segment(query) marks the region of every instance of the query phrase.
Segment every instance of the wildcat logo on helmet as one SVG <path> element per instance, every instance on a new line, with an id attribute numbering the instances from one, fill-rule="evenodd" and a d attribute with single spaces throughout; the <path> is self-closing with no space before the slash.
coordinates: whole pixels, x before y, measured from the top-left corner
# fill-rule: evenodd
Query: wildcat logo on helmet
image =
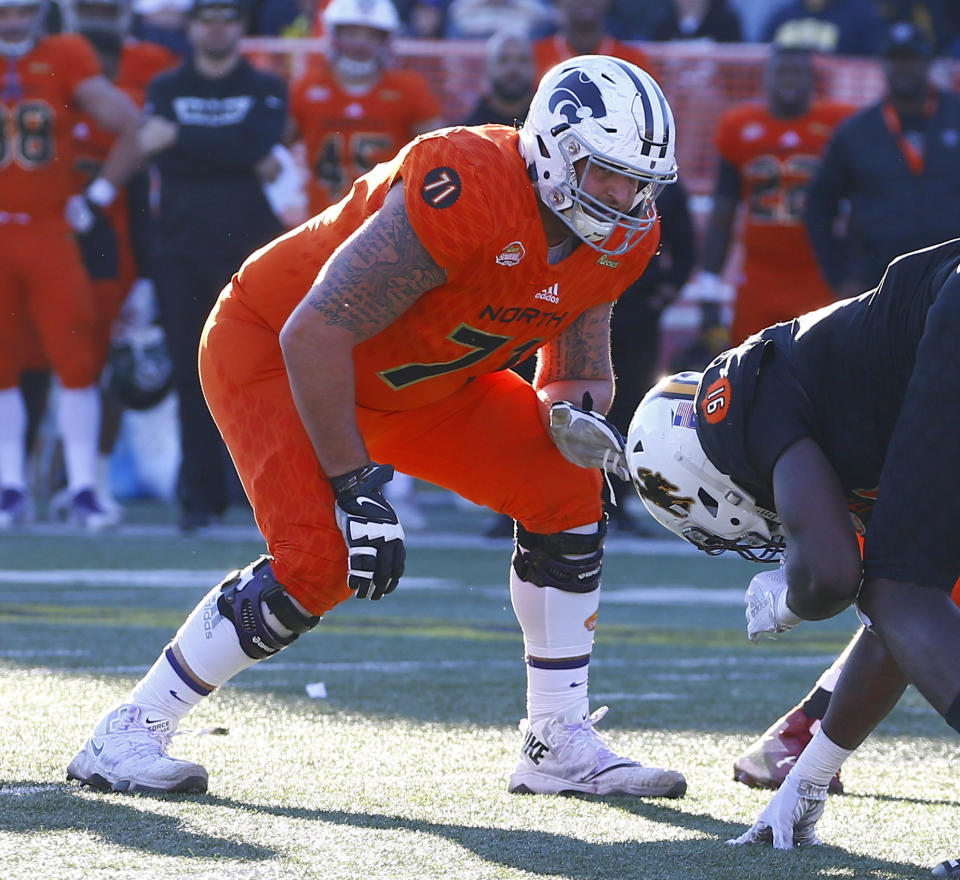
<path id="1" fill-rule="evenodd" d="M 607 109 L 599 89 L 583 70 L 576 69 L 559 81 L 550 97 L 548 105 L 549 109 L 565 117 L 570 124 L 575 124 L 588 117 L 599 118 L 607 116 Z"/>
<path id="2" fill-rule="evenodd" d="M 502 251 L 496 256 L 495 261 L 498 265 L 510 267 L 518 264 L 525 257 L 525 249 L 521 241 L 513 241 L 504 247 Z"/>
<path id="3" fill-rule="evenodd" d="M 638 468 L 635 483 L 639 494 L 666 511 L 677 516 L 681 516 L 689 512 L 691 506 L 694 502 L 694 498 L 677 495 L 678 487 L 664 478 L 662 474 L 654 472 L 646 468 Z"/>

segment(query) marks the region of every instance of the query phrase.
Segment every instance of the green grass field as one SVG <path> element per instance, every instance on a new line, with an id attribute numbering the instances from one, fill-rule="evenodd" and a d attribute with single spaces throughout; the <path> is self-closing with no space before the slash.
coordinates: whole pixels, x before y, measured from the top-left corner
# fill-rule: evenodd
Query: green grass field
<path id="1" fill-rule="evenodd" d="M 0 870 L 6 878 L 316 878 L 324 880 L 517 878 L 703 880 L 927 877 L 934 862 L 959 855 L 956 737 L 914 690 L 844 768 L 847 796 L 831 798 L 819 829 L 826 846 L 791 852 L 723 846 L 752 822 L 770 797 L 732 782 L 732 762 L 742 748 L 803 694 L 846 642 L 856 623 L 852 613 L 758 646 L 746 642 L 740 596 L 755 566 L 680 552 L 675 543 L 610 538 L 591 682 L 593 705 L 611 706 L 601 728 L 616 748 L 641 760 L 683 770 L 689 791 L 682 801 L 512 796 L 505 789 L 522 740 L 515 726 L 524 713 L 522 642 L 505 587 L 510 542 L 476 540 L 484 514 L 439 506 L 429 509 L 433 531 L 411 536 L 406 581 L 380 604 L 350 600 L 284 654 L 246 671 L 195 711 L 185 727 L 228 729 L 227 735 L 178 735 L 171 751 L 205 764 L 211 773 L 208 795 L 170 797 L 104 795 L 66 784 L 64 768 L 99 716 L 146 670 L 194 603 L 225 573 L 262 552 L 255 533 L 241 524 L 204 537 L 182 538 L 166 523 L 173 514 L 149 505 L 130 510 L 127 526 L 112 534 L 92 538 L 49 527 L 0 538 Z M 306 684 L 324 682 L 326 699 L 309 699 Z"/>

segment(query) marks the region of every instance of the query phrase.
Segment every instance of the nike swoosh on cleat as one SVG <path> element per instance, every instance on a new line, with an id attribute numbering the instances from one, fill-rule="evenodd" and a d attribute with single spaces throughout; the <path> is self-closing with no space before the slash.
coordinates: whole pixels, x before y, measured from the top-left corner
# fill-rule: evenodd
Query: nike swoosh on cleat
<path id="1" fill-rule="evenodd" d="M 104 745 L 97 746 L 95 742 L 91 741 L 91 749 L 95 756 L 99 757 L 103 750 Z"/>
<path id="2" fill-rule="evenodd" d="M 796 756 L 789 756 L 785 758 L 777 761 L 775 766 L 779 768 L 785 765 L 793 765 L 797 760 Z"/>

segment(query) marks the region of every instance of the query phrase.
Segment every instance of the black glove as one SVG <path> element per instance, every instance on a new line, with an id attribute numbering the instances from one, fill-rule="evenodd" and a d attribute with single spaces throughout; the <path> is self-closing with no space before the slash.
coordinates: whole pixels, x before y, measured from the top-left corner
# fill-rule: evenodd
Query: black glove
<path id="1" fill-rule="evenodd" d="M 348 587 L 355 591 L 357 598 L 379 599 L 395 589 L 404 570 L 405 555 L 404 532 L 393 509 L 383 495 L 381 487 L 393 478 L 394 470 L 393 466 L 371 463 L 363 467 L 330 479 L 336 498 L 335 510 L 337 523 L 343 534 L 348 552 Z"/>

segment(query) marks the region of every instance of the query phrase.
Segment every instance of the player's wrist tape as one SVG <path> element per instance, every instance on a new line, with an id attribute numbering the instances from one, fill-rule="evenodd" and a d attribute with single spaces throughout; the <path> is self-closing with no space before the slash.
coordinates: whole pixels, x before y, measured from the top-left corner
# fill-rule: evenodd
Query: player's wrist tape
<path id="1" fill-rule="evenodd" d="M 117 194 L 117 190 L 115 186 L 103 177 L 97 177 L 87 188 L 84 194 L 88 200 L 94 205 L 101 208 L 108 207 L 115 199 Z"/>

